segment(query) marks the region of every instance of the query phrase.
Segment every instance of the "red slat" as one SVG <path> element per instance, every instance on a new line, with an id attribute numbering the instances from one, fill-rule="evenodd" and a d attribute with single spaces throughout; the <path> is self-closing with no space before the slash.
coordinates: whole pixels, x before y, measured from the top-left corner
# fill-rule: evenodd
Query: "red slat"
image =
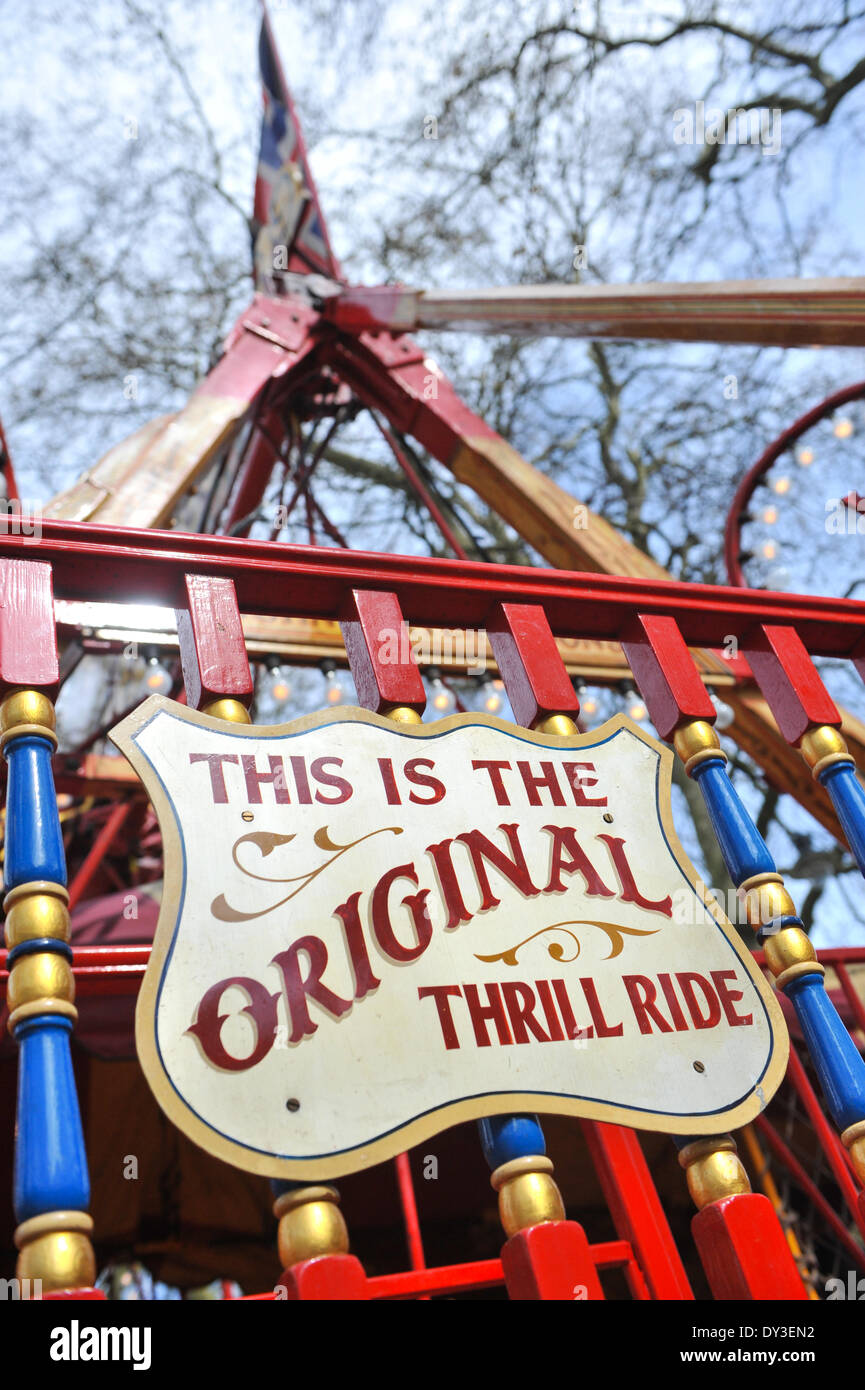
<path id="1" fill-rule="evenodd" d="M 626 657 L 647 707 L 652 721 L 662 738 L 669 739 L 680 723 L 691 718 L 713 722 L 717 714 L 674 618 L 638 613 L 626 627 L 621 642 Z"/>
<path id="2" fill-rule="evenodd" d="M 756 679 L 785 739 L 795 745 L 811 725 L 832 725 L 840 728 L 841 716 L 826 689 L 802 640 L 794 626 L 764 623 L 756 626 L 744 636 L 741 645 Z"/>
<path id="3" fill-rule="evenodd" d="M 176 609 L 177 629 L 187 702 L 190 708 L 198 709 L 215 699 L 233 697 L 247 707 L 252 698 L 253 686 L 234 583 L 230 578 L 185 574 L 186 607 Z"/>
<path id="4" fill-rule="evenodd" d="M 504 602 L 496 606 L 488 622 L 488 635 L 500 674 L 504 682 L 516 722 L 528 728 L 547 715 L 561 712 L 575 719 L 579 712 L 579 701 L 563 664 L 544 609 L 539 605 Z"/>
<path id="5" fill-rule="evenodd" d="M 421 677 L 410 648 L 408 627 L 405 622 L 397 595 L 393 592 L 353 589 L 341 614 L 340 625 L 360 705 L 379 713 L 392 706 L 406 706 L 422 712 L 426 703 L 426 695 Z"/>
<path id="6" fill-rule="evenodd" d="M 32 560 L 0 558 L 0 695 L 15 687 L 37 688 L 50 695 L 59 687 L 59 669 L 53 601 L 51 564 Z"/>
<path id="7" fill-rule="evenodd" d="M 636 1133 L 621 1126 L 585 1120 L 580 1123 L 617 1231 L 632 1246 L 653 1298 L 661 1300 L 691 1300 L 693 1293 Z"/>

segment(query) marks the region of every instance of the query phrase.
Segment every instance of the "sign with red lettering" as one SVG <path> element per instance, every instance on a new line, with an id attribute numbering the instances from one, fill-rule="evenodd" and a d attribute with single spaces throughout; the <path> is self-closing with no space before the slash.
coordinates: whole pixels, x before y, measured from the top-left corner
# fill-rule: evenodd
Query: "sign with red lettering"
<path id="1" fill-rule="evenodd" d="M 786 1070 L 787 1036 L 778 1004 L 732 926 L 700 882 L 673 830 L 670 803 L 671 753 L 622 715 L 588 735 L 556 740 L 480 714 L 455 715 L 422 727 L 399 725 L 363 710 L 339 708 L 278 727 L 233 726 L 155 695 L 111 734 L 139 773 L 157 810 L 165 844 L 165 884 L 155 943 L 138 1002 L 137 1041 L 142 1066 L 163 1109 L 197 1144 L 241 1168 L 273 1176 L 323 1179 L 370 1166 L 465 1118 L 528 1110 L 584 1116 L 682 1135 L 715 1133 L 745 1124 L 766 1106 Z"/>

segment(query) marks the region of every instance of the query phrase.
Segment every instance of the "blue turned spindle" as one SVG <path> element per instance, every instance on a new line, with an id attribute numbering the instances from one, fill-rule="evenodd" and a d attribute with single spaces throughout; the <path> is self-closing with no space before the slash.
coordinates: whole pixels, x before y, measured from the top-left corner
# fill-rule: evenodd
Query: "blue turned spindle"
<path id="1" fill-rule="evenodd" d="M 46 737 L 25 734 L 11 740 L 4 749 L 8 767 L 6 844 L 4 871 L 4 887 L 7 892 L 23 883 L 42 880 L 67 885 L 65 856 L 56 800 L 51 762 L 55 744 Z"/>
<path id="2" fill-rule="evenodd" d="M 702 791 L 727 867 L 744 901 L 749 922 L 758 928 L 775 984 L 791 1000 L 829 1108 L 861 1177 L 865 1179 L 865 1063 L 824 988 L 824 972 L 766 845 L 728 777 L 715 730 L 702 720 L 676 730 L 674 741 L 688 771 Z M 819 776 L 846 788 L 845 811 L 859 822 L 864 797 L 854 774 L 855 791 L 850 791 L 851 759 L 837 745 L 842 739 L 835 729 L 812 731 L 832 738 L 802 739 L 802 751 Z"/>
<path id="3" fill-rule="evenodd" d="M 861 872 L 865 876 L 865 790 L 859 780 L 852 758 L 848 761 L 838 760 L 821 768 L 815 777 L 827 790 L 847 841 Z"/>
<path id="4" fill-rule="evenodd" d="M 14 1175 L 14 1211 L 19 1223 L 56 1210 L 86 1210 L 90 1200 L 89 1180 L 69 1046 L 72 1024 L 71 1018 L 49 1014 L 38 1014 L 18 1024 L 14 1032 L 19 1049 L 17 1136 Z"/>
<path id="5" fill-rule="evenodd" d="M 92 1287 L 97 1273 L 90 1239 L 93 1223 L 87 1212 L 90 1194 L 85 1148 L 70 1050 L 70 1036 L 75 1018 L 65 860 L 51 764 L 55 743 L 53 702 L 38 690 L 20 689 L 6 696 L 0 708 L 0 746 L 9 766 L 4 867 L 7 959 L 10 970 L 8 989 L 9 1029 L 19 1047 L 18 1093 L 13 1195 L 17 1227 L 14 1238 L 19 1252 L 17 1273 L 23 1287 L 48 1291 Z"/>

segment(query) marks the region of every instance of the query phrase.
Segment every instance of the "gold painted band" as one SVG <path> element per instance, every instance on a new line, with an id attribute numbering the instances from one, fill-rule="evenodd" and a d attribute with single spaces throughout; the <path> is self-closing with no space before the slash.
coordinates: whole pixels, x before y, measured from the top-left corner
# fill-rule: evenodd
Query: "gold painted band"
<path id="1" fill-rule="evenodd" d="M 15 1230 L 14 1237 L 16 1248 L 20 1250 L 27 1243 L 43 1235 L 55 1232 L 75 1232 L 89 1234 L 94 1230 L 93 1218 L 85 1212 L 74 1210 L 57 1210 L 33 1217 L 20 1224 Z"/>
<path id="2" fill-rule="evenodd" d="M 703 762 L 711 758 L 720 759 L 726 764 L 728 760 L 727 755 L 722 748 L 711 748 L 700 749 L 685 761 L 684 767 L 687 775 L 691 776 L 691 769 Z"/>
<path id="3" fill-rule="evenodd" d="M 819 759 L 814 765 L 812 769 L 812 775 L 815 780 L 819 780 L 819 776 L 822 770 L 827 767 L 836 764 L 843 763 L 855 768 L 855 759 L 848 753 L 839 753 L 830 753 Z"/>
<path id="4" fill-rule="evenodd" d="M 73 1004 L 58 998 L 47 998 L 22 1004 L 11 1013 L 8 1020 L 8 1027 L 10 1032 L 14 1032 L 18 1025 L 30 1018 L 48 1014 L 63 1016 L 69 1018 L 73 1023 L 77 1022 L 78 1012 Z"/>
<path id="5" fill-rule="evenodd" d="M 34 735 L 47 739 L 56 750 L 58 739 L 56 733 L 47 726 L 33 723 L 27 723 L 14 726 L 0 734 L 0 751 L 2 751 L 11 740 L 27 735 Z"/>
<path id="6" fill-rule="evenodd" d="M 843 1145 L 849 1149 L 858 1139 L 865 1138 L 865 1120 L 861 1120 L 853 1124 L 843 1131 L 840 1137 Z"/>
<path id="7" fill-rule="evenodd" d="M 495 1169 L 491 1175 L 490 1181 L 494 1190 L 498 1191 L 507 1182 L 518 1176 L 529 1173 L 553 1173 L 554 1165 L 548 1157 L 540 1155 L 520 1157 L 509 1161 Z"/>
<path id="8" fill-rule="evenodd" d="M 737 1153 L 737 1145 L 731 1134 L 725 1134 L 712 1137 L 707 1137 L 688 1144 L 678 1152 L 678 1162 L 684 1170 L 692 1163 L 717 1152 L 728 1152 Z"/>
<path id="9" fill-rule="evenodd" d="M 331 1201 L 339 1204 L 340 1198 L 337 1188 L 321 1185 L 301 1188 L 286 1192 L 279 1195 L 273 1203 L 273 1214 L 277 1220 L 290 1211 L 297 1207 L 313 1201 Z"/>
<path id="10" fill-rule="evenodd" d="M 792 965 L 783 971 L 775 978 L 774 983 L 777 990 L 783 990 L 788 983 L 795 979 L 807 974 L 814 974 L 825 975 L 824 966 L 816 961 L 803 961 Z"/>
<path id="11" fill-rule="evenodd" d="M 7 893 L 3 900 L 3 911 L 8 914 L 9 910 L 22 898 L 37 894 L 53 895 L 60 898 L 66 906 L 69 901 L 69 894 L 67 888 L 57 882 L 41 880 L 36 880 L 18 885 Z"/>
<path id="12" fill-rule="evenodd" d="M 736 891 L 738 896 L 743 899 L 748 892 L 754 888 L 760 887 L 768 883 L 777 883 L 783 886 L 784 882 L 782 875 L 776 872 L 757 874 L 742 881 L 738 886 Z"/>

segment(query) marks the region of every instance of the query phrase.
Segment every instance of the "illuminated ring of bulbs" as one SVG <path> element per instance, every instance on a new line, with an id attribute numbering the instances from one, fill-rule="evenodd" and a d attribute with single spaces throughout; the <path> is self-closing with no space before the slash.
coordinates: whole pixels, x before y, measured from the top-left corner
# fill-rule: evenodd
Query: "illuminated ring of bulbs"
<path id="1" fill-rule="evenodd" d="M 747 507 L 756 488 L 763 477 L 782 454 L 796 443 L 801 436 L 840 407 L 865 396 L 865 380 L 831 395 L 796 421 L 769 446 L 742 479 L 736 491 L 726 520 L 724 550 L 729 583 L 739 587 L 749 587 L 741 566 L 741 528 Z M 811 463 L 803 457 L 800 462 Z"/>

